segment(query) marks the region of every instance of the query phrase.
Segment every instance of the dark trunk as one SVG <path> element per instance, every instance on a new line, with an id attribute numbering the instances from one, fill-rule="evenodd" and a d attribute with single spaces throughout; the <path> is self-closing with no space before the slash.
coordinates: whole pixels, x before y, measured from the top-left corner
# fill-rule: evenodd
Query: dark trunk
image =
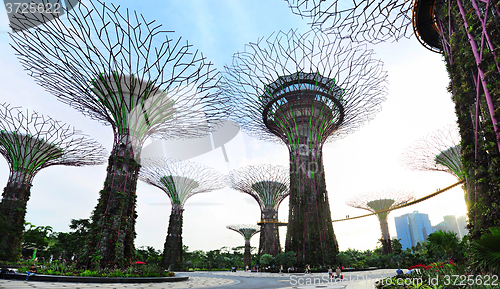
<path id="1" fill-rule="evenodd" d="M 278 223 L 262 223 L 260 233 L 259 257 L 265 254 L 269 254 L 275 256 L 281 252 L 279 236 Z M 261 213 L 261 217 L 262 221 L 269 221 L 278 222 L 277 211 L 273 208 L 265 208 Z"/>
<path id="2" fill-rule="evenodd" d="M 322 160 L 321 147 L 314 150 L 301 150 L 290 148 L 290 194 L 289 217 L 286 242 L 286 251 L 295 251 L 298 255 L 297 265 L 302 266 L 306 264 L 317 265 L 322 265 L 335 264 L 336 256 L 338 252 L 338 246 L 333 229 Z"/>
<path id="3" fill-rule="evenodd" d="M 177 208 L 174 206 L 172 209 L 171 214 L 169 220 L 169 225 L 166 240 L 164 244 L 164 248 L 163 255 L 161 261 L 161 265 L 167 270 L 170 266 L 170 270 L 183 270 L 184 268 L 182 245 L 182 239 L 183 209 Z"/>
<path id="4" fill-rule="evenodd" d="M 21 255 L 21 248 L 23 237 L 24 226 L 27 203 L 30 197 L 30 192 L 31 184 L 23 184 L 19 186 L 17 182 L 13 181 L 12 173 L 8 184 L 4 189 L 2 196 L 2 200 L 0 204 L 0 260 L 5 261 L 18 261 Z"/>
<path id="5" fill-rule="evenodd" d="M 108 163 L 106 180 L 104 184 L 104 188 L 100 193 L 100 197 L 91 217 L 92 222 L 91 227 L 83 257 L 81 262 L 89 268 L 112 268 L 116 266 L 121 268 L 130 266 L 135 255 L 134 238 L 135 240 L 136 204 L 136 187 L 140 166 L 136 160 L 138 159 L 137 154 L 135 154 L 131 144 L 117 143 L 114 148 Z"/>
<path id="6" fill-rule="evenodd" d="M 250 269 L 251 267 L 251 263 L 250 240 L 245 239 L 244 259 L 244 265 L 249 267 Z"/>

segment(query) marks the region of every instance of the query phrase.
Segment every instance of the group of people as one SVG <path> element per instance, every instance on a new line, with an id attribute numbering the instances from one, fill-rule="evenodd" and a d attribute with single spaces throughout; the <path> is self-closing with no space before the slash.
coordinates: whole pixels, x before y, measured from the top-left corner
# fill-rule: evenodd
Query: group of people
<path id="1" fill-rule="evenodd" d="M 335 279 L 343 279 L 343 277 L 341 269 L 340 269 L 338 265 L 337 268 L 335 270 L 335 275 L 336 273 Z M 330 280 L 333 279 L 333 270 L 330 266 L 328 270 L 329 278 Z"/>

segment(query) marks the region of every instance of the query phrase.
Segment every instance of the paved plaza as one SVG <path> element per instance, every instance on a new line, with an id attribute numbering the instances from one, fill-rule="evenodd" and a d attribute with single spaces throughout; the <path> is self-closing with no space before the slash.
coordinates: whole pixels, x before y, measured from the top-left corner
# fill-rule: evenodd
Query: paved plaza
<path id="1" fill-rule="evenodd" d="M 163 288 L 208 288 L 249 289 L 272 288 L 298 289 L 319 288 L 342 289 L 374 289 L 374 282 L 383 277 L 391 276 L 395 275 L 395 269 L 381 269 L 370 271 L 344 273 L 344 282 L 340 283 L 328 282 L 327 273 L 297 274 L 254 273 L 241 271 L 235 272 L 188 272 L 178 273 L 178 276 L 189 276 L 189 280 L 183 282 L 161 283 L 122 284 L 116 283 L 106 284 L 88 283 L 75 283 L 26 281 L 8 280 L 0 279 L 0 289 L 31 289 L 35 288 L 44 289 L 78 289 L 97 288 L 101 289 L 138 288 L 150 289 Z"/>

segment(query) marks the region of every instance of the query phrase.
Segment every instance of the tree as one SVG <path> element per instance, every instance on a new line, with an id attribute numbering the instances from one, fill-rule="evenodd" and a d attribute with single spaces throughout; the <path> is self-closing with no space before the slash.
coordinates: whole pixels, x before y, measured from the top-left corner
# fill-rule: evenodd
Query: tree
<path id="1" fill-rule="evenodd" d="M 392 245 L 393 253 L 397 255 L 401 253 L 402 251 L 402 245 L 400 241 L 402 239 L 398 239 L 394 238 L 392 240 Z"/>
<path id="2" fill-rule="evenodd" d="M 278 266 L 281 265 L 282 265 L 285 267 L 290 267 L 294 265 L 295 265 L 297 259 L 297 255 L 295 252 L 291 251 L 287 252 L 286 252 L 278 254 L 275 258 L 275 261 Z"/>
<path id="3" fill-rule="evenodd" d="M 259 261 L 261 262 L 259 262 L 262 267 L 268 266 L 270 265 L 275 261 L 273 256 L 269 254 L 264 254 L 260 257 Z"/>
<path id="4" fill-rule="evenodd" d="M 428 236 L 426 246 L 428 253 L 429 257 L 436 259 L 438 261 L 448 261 L 448 260 L 459 256 L 461 252 L 460 243 L 456 233 L 451 231 L 443 231 L 439 230 L 439 231 L 433 233 Z"/>
<path id="5" fill-rule="evenodd" d="M 31 248 L 40 250 L 44 250 L 48 247 L 49 243 L 49 235 L 53 230 L 53 228 L 49 226 L 36 226 L 28 222 L 25 222 L 25 230 L 23 236 L 22 248 Z"/>
<path id="6" fill-rule="evenodd" d="M 480 272 L 489 274 L 500 275 L 500 228 L 496 227 L 497 228 L 489 228 L 490 233 L 484 233 L 480 240 L 475 240 L 471 242 L 471 254 L 472 260 L 471 264 Z"/>

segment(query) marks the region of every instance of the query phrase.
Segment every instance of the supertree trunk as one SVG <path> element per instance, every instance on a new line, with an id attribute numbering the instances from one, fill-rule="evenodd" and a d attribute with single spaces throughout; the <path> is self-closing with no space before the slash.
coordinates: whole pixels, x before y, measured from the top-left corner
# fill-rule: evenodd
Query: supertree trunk
<path id="1" fill-rule="evenodd" d="M 277 223 L 268 223 L 264 222 L 261 226 L 260 234 L 259 257 L 265 254 L 269 254 L 275 256 L 280 253 L 281 253 L 281 249 L 279 237 L 279 227 Z M 278 212 L 273 208 L 267 208 L 262 211 L 261 216 L 262 221 L 270 221 L 277 222 L 278 220 L 277 216 Z"/>
<path id="2" fill-rule="evenodd" d="M 249 267 L 250 269 L 251 265 L 251 254 L 250 239 L 245 239 L 244 259 L 244 265 Z"/>
<path id="3" fill-rule="evenodd" d="M 89 235 L 83 260 L 85 265 L 93 268 L 101 266 L 107 268 L 116 266 L 121 267 L 126 267 L 131 265 L 135 250 L 134 246 L 136 214 L 136 188 L 140 166 L 137 162 L 138 157 L 134 147 L 128 137 L 122 137 L 120 142 L 115 142 L 113 150 L 108 162 L 107 174 L 103 190 L 100 191 L 100 196 L 96 207 L 91 218 L 92 220 L 92 228 Z"/>
<path id="4" fill-rule="evenodd" d="M 170 270 L 182 270 L 184 267 L 182 245 L 182 236 L 183 214 L 183 209 L 177 206 L 173 206 L 169 220 L 169 225 L 166 240 L 164 244 L 164 249 L 161 261 L 161 266 L 165 268 L 170 268 Z"/>
<path id="5" fill-rule="evenodd" d="M 2 200 L 0 204 L 0 223 L 2 227 L 0 230 L 1 234 L 0 241 L 0 260 L 7 261 L 18 261 L 21 254 L 21 247 L 23 235 L 24 225 L 27 203 L 30 197 L 31 183 L 18 182 L 19 180 L 15 178 L 16 172 L 10 176 L 7 186 L 4 189 L 2 196 Z"/>
<path id="6" fill-rule="evenodd" d="M 388 225 L 387 218 L 379 218 L 380 226 L 382 234 L 381 242 L 382 244 L 382 254 L 384 255 L 391 254 L 393 253 L 391 241 L 389 231 Z"/>
<path id="7" fill-rule="evenodd" d="M 320 148 L 315 151 L 305 153 L 291 147 L 290 160 L 290 204 L 287 237 L 286 240 L 286 251 L 295 251 L 298 255 L 298 265 L 311 264 L 320 264 L 325 265 L 335 263 L 336 254 L 338 253 L 338 245 L 333 230 L 327 192 L 322 160 L 322 156 Z"/>

